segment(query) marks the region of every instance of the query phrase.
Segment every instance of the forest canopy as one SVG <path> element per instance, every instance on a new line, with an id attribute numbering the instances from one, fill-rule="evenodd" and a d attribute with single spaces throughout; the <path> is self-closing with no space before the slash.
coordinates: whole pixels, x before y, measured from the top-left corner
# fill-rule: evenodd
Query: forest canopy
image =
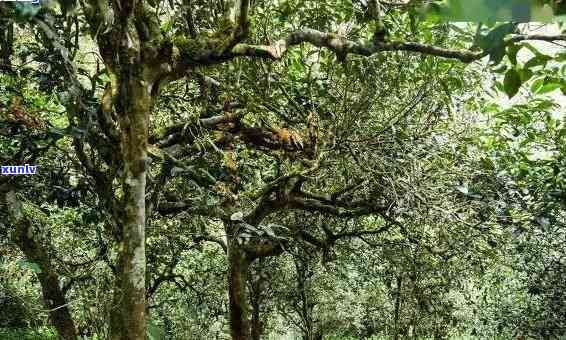
<path id="1" fill-rule="evenodd" d="M 348 0 L 344 1 L 266 0 L 41 0 L 33 2 L 0 2 L 0 335 L 0 339 L 151 339 L 450 339 L 558 339 L 566 336 L 566 116 L 566 32 L 563 1 L 535 1 L 525 8 L 525 1 Z"/>

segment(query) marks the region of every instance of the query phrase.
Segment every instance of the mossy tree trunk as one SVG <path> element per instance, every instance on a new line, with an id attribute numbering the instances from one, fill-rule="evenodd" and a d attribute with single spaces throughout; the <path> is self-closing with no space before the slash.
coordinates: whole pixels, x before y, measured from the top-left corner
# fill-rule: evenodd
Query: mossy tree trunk
<path id="1" fill-rule="evenodd" d="M 144 339 L 146 335 L 145 324 L 145 285 L 146 267 L 145 244 L 145 230 L 146 210 L 145 206 L 146 176 L 148 165 L 147 153 L 148 137 L 148 126 L 151 103 L 151 85 L 144 77 L 143 67 L 131 65 L 128 70 L 123 70 L 117 83 L 118 87 L 115 106 L 118 114 L 121 136 L 121 146 L 124 171 L 122 180 L 123 194 L 123 214 L 121 224 L 116 284 L 114 294 L 114 305 L 116 306 L 111 315 L 111 339 L 124 340 Z"/>
<path id="2" fill-rule="evenodd" d="M 51 257 L 40 237 L 40 233 L 23 211 L 22 206 L 14 191 L 0 193 L 0 210 L 7 214 L 7 220 L 11 228 L 10 238 L 20 249 L 24 254 L 28 262 L 36 264 L 39 269 L 36 273 L 41 287 L 43 300 L 45 307 L 48 311 L 51 324 L 56 330 L 60 338 L 66 340 L 73 340 L 77 339 L 77 334 L 75 324 L 72 318 L 64 292 L 60 285 L 61 281 L 51 262 Z"/>
<path id="3" fill-rule="evenodd" d="M 261 319 L 261 305 L 262 301 L 261 297 L 262 291 L 262 281 L 261 277 L 254 277 L 250 279 L 250 284 L 252 288 L 250 293 L 251 307 L 251 336 L 252 340 L 261 340 L 262 334 L 263 336 L 264 327 L 263 323 Z M 261 262 L 259 267 L 261 269 Z M 260 276 L 258 275 L 252 275 L 255 276 Z"/>
<path id="4" fill-rule="evenodd" d="M 229 243 L 228 250 L 229 269 L 228 273 L 229 295 L 230 317 L 231 335 L 233 340 L 250 340 L 251 325 L 249 318 L 249 310 L 250 310 L 246 286 L 248 273 L 249 263 L 244 253 L 235 240 Z"/>
<path id="5" fill-rule="evenodd" d="M 213 38 L 184 36 L 176 40 L 162 36 L 155 8 L 146 1 L 120 0 L 107 1 L 88 0 L 83 3 L 85 15 L 90 26 L 91 34 L 97 43 L 111 82 L 108 98 L 103 98 L 101 102 L 110 104 L 102 109 L 112 111 L 118 119 L 119 131 L 121 136 L 120 157 L 123 163 L 122 190 L 123 197 L 119 199 L 121 205 L 118 210 L 122 212 L 118 219 L 119 231 L 118 263 L 114 296 L 114 309 L 111 313 L 111 340 L 137 340 L 146 338 L 145 325 L 145 277 L 146 273 L 145 238 L 146 209 L 145 205 L 148 137 L 148 125 L 152 100 L 159 95 L 159 88 L 171 81 L 184 77 L 190 69 L 221 62 L 232 58 L 230 48 L 246 37 L 248 0 L 229 1 L 225 4 L 228 27 L 221 28 Z M 244 253 L 233 247 L 231 253 L 231 281 L 234 287 L 234 303 L 237 309 L 241 305 L 241 320 L 247 320 L 247 313 L 245 289 L 247 265 Z M 248 339 L 249 329 L 246 322 L 240 324 L 234 317 L 241 336 L 236 339 Z M 175 46 L 177 40 L 186 43 Z"/>

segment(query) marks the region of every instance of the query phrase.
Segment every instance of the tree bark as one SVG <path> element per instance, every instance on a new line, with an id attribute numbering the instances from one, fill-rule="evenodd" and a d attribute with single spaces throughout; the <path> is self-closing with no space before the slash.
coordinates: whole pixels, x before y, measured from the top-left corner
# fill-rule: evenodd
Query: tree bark
<path id="1" fill-rule="evenodd" d="M 37 274 L 42 288 L 42 293 L 45 306 L 49 309 L 50 318 L 53 325 L 62 339 L 67 340 L 73 340 L 77 339 L 77 334 L 75 325 L 69 310 L 67 306 L 67 302 L 64 294 L 60 288 L 58 275 L 50 270 Z"/>
<path id="2" fill-rule="evenodd" d="M 151 102 L 151 86 L 143 77 L 143 66 L 130 65 L 122 70 L 118 93 L 115 97 L 121 132 L 122 155 L 124 166 L 123 185 L 124 201 L 123 214 L 121 224 L 116 284 L 114 294 L 114 309 L 111 314 L 111 340 L 134 340 L 145 339 L 146 335 L 145 316 L 145 284 L 146 266 L 145 243 L 145 220 L 146 216 L 145 201 L 147 161 L 148 125 Z"/>
<path id="3" fill-rule="evenodd" d="M 303 325 L 303 339 L 308 340 L 318 340 L 322 338 L 322 329 L 318 329 L 317 324 L 313 317 L 313 310 L 314 304 L 309 293 L 308 281 L 309 263 L 310 258 L 307 253 L 302 253 L 301 256 L 294 259 L 297 278 L 297 291 L 299 295 L 300 310 L 299 312 Z"/>
<path id="4" fill-rule="evenodd" d="M 228 276 L 229 290 L 230 316 L 231 335 L 233 340 L 250 340 L 251 331 L 250 321 L 248 316 L 249 312 L 249 303 L 246 288 L 247 277 L 249 262 L 245 254 L 240 248 L 235 241 L 229 242 L 228 252 L 229 268 Z"/>
<path id="5" fill-rule="evenodd" d="M 0 71 L 7 71 L 9 72 L 13 71 L 11 62 L 10 58 L 13 53 L 14 31 L 14 24 L 11 22 L 7 22 L 6 20 L 0 19 Z"/>
<path id="6" fill-rule="evenodd" d="M 264 330 L 264 324 L 261 318 L 262 290 L 263 290 L 262 277 L 263 262 L 261 258 L 260 261 L 252 272 L 252 274 L 249 281 L 251 285 L 250 297 L 252 310 L 251 325 L 251 336 L 252 340 L 260 340 Z"/>
<path id="7" fill-rule="evenodd" d="M 252 340 L 260 340 L 263 333 L 263 322 L 261 321 L 260 310 L 260 304 L 255 300 L 254 299 L 252 306 L 252 313 L 251 330 L 251 334 Z"/>
<path id="8" fill-rule="evenodd" d="M 20 203 L 13 190 L 2 195 L 0 204 L 5 205 L 8 216 L 8 220 L 12 226 L 11 240 L 16 244 L 25 255 L 28 261 L 37 264 L 41 272 L 36 273 L 41 286 L 44 305 L 48 309 L 51 323 L 61 338 L 65 340 L 73 340 L 77 339 L 77 334 L 75 325 L 68 307 L 64 292 L 61 289 L 59 277 L 51 265 L 50 255 L 42 243 L 30 220 L 25 216 Z M 4 210 L 3 206 L 0 210 Z"/>
<path id="9" fill-rule="evenodd" d="M 399 327 L 399 322 L 401 302 L 402 286 L 402 276 L 398 274 L 396 281 L 397 285 L 397 289 L 395 301 L 394 320 L 394 338 L 395 340 L 399 339 L 400 332 Z"/>

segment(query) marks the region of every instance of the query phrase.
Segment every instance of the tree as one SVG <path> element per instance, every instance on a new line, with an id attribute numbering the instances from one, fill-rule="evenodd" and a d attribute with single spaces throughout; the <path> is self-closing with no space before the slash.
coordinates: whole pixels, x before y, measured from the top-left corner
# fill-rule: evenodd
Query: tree
<path id="1" fill-rule="evenodd" d="M 564 110 L 559 101 L 547 96 L 553 91 L 559 92 L 561 80 L 555 62 L 550 59 L 538 64 L 533 61 L 544 59 L 543 54 L 535 46 L 527 45 L 530 56 L 523 61 L 511 60 L 508 65 L 532 75 L 528 81 L 529 88 L 524 90 L 529 96 L 508 107 L 503 107 L 493 102 L 490 107 L 496 114 L 496 119 L 489 124 L 490 129 L 481 135 L 477 142 L 485 152 L 479 162 L 490 177 L 476 182 L 482 191 L 491 193 L 486 199 L 499 223 L 504 226 L 507 249 L 505 260 L 498 273 L 491 274 L 489 280 L 495 283 L 492 288 L 484 293 L 487 299 L 494 297 L 500 301 L 497 307 L 486 301 L 481 305 L 500 322 L 497 326 L 509 334 L 539 337 L 560 337 L 564 332 L 564 285 L 555 280 L 564 272 L 564 251 L 562 245 L 564 238 L 563 184 L 562 165 L 563 161 L 564 125 L 561 116 Z"/>
<path id="2" fill-rule="evenodd" d="M 276 64 L 263 62 L 295 57 L 293 51 L 306 44 L 301 53 L 317 53 L 322 62 L 313 63 L 329 68 L 340 67 L 336 82 L 346 87 L 352 72 L 357 72 L 357 85 L 369 95 L 368 84 L 361 80 L 364 71 L 382 72 L 378 59 L 388 52 L 399 52 L 451 59 L 460 63 L 471 63 L 489 55 L 492 61 L 499 62 L 508 47 L 525 40 L 562 41 L 565 35 L 548 36 L 517 34 L 512 25 L 501 25 L 486 33 L 480 31 L 480 48 L 468 49 L 463 46 L 471 41 L 472 35 L 453 36 L 447 30 L 439 40 L 432 36 L 433 24 L 420 22 L 409 6 L 388 5 L 383 13 L 377 1 L 367 8 L 356 2 L 308 4 L 300 2 L 258 3 L 247 1 L 226 1 L 210 6 L 205 2 L 165 2 L 109 1 L 60 2 L 60 6 L 35 8 L 5 5 L 0 8 L 11 26 L 15 20 L 31 25 L 38 31 L 36 39 L 41 46 L 35 55 L 50 68 L 70 125 L 63 133 L 72 140 L 72 150 L 102 212 L 98 219 L 106 225 L 117 254 L 116 264 L 108 261 L 115 275 L 114 301 L 110 319 L 110 339 L 139 339 L 146 336 L 147 286 L 146 227 L 151 219 L 182 212 L 221 221 L 227 238 L 226 243 L 205 231 L 196 241 L 213 241 L 225 249 L 227 255 L 231 329 L 233 339 L 246 339 L 259 332 L 250 321 L 247 283 L 250 268 L 258 259 L 280 255 L 292 240 L 301 238 L 321 249 L 328 255 L 339 240 L 379 234 L 397 227 L 407 239 L 417 242 L 403 224 L 410 214 L 390 210 L 395 203 L 378 178 L 371 181 L 344 181 L 344 176 L 332 176 L 335 169 L 326 165 L 328 154 L 355 162 L 373 152 L 371 141 L 380 132 L 377 128 L 356 136 L 356 121 L 344 113 L 337 125 L 331 112 L 317 112 L 315 103 L 305 100 L 304 93 L 290 93 L 289 88 L 280 87 L 286 108 L 255 98 L 262 91 L 223 93 L 217 89 L 234 89 L 239 80 L 232 75 L 221 75 L 229 85 L 201 73 L 230 71 L 230 66 L 256 61 L 268 69 Z M 175 83 L 187 77 L 196 79 L 204 109 L 192 122 L 182 121 L 155 132 L 150 126 L 164 92 L 174 92 Z M 318 236 L 286 225 L 263 223 L 276 215 L 285 222 L 289 211 L 302 211 L 342 220 L 377 215 L 379 228 L 368 230 L 361 228 L 334 230 L 321 223 Z M 273 178 L 243 183 L 229 151 L 242 145 L 253 152 L 277 151 L 282 170 L 274 172 Z M 436 122 L 440 113 L 410 116 L 410 112 L 425 100 L 417 93 L 413 105 L 391 122 L 390 142 L 418 137 Z M 88 40 L 84 35 L 86 29 L 97 48 L 103 63 L 94 69 L 81 68 L 75 59 L 81 44 Z M 175 173 L 185 173 L 191 180 L 173 200 L 163 199 L 160 191 Z M 3 182 L 4 201 L 12 216 L 19 216 L 14 193 L 19 183 Z M 426 31 L 421 37 L 435 44 L 409 41 L 403 30 L 412 26 L 412 34 L 418 35 L 418 24 Z M 369 102 L 354 96 L 343 105 L 357 104 L 353 111 L 370 113 Z M 213 150 L 226 150 L 221 161 L 202 144 L 215 131 L 218 137 L 210 143 Z M 364 150 L 348 150 L 348 137 L 365 137 Z M 7 36 L 0 40 L 4 57 L 12 53 L 13 40 Z M 73 337 L 70 324 L 58 324 L 54 317 L 54 323 L 61 336 Z M 324 99 L 325 90 L 338 99 L 336 84 L 322 85 L 318 97 Z M 300 65 L 290 65 L 287 71 L 302 74 L 308 58 L 296 58 Z M 191 195 L 199 189 L 214 193 L 215 204 L 201 203 L 207 195 Z M 408 59 L 399 69 L 421 62 L 426 69 L 428 59 Z M 318 19 L 309 28 L 296 14 Z M 283 23 L 264 27 L 263 22 L 274 16 Z M 410 188 L 395 182 L 391 188 L 402 189 L 409 198 Z M 152 283 L 176 279 L 172 271 Z M 157 175 L 151 177 L 152 163 L 162 165 Z M 341 5 L 353 9 L 359 17 L 350 17 Z M 326 174 L 329 180 L 311 180 L 315 174 Z M 438 66 L 437 70 L 460 66 L 449 63 Z M 301 120 L 287 114 L 288 110 L 301 113 Z M 384 26 L 393 25 L 397 28 L 383 35 Z M 42 271 L 49 273 L 48 264 L 38 263 Z M 253 29 L 253 25 L 262 26 L 269 34 Z M 441 87 L 455 78 L 448 77 L 440 82 Z M 19 219 L 12 218 L 12 227 L 19 227 Z M 377 58 L 348 60 L 349 56 Z M 266 71 L 266 85 L 274 82 Z M 429 92 L 437 94 L 442 88 L 436 87 Z M 241 102 L 231 101 L 231 97 L 241 97 Z M 518 83 L 510 79 L 506 88 Z M 85 86 L 84 76 L 92 83 Z M 329 33 L 339 25 L 337 33 Z"/>

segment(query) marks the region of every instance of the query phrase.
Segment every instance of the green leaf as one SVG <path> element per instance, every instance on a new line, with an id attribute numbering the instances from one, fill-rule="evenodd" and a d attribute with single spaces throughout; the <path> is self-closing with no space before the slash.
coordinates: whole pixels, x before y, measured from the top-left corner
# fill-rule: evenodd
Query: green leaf
<path id="1" fill-rule="evenodd" d="M 552 59 L 552 57 L 542 54 L 538 54 L 525 63 L 524 68 L 528 69 L 533 67 L 542 66 L 544 67 L 547 63 L 548 61 Z"/>
<path id="2" fill-rule="evenodd" d="M 557 89 L 561 88 L 562 85 L 560 83 L 554 82 L 550 82 L 545 84 L 536 91 L 537 94 L 543 94 L 551 92 Z"/>
<path id="3" fill-rule="evenodd" d="M 514 32 L 516 27 L 515 23 L 508 23 L 499 25 L 492 29 L 488 34 L 484 36 L 480 36 L 478 40 L 478 46 L 484 50 L 484 51 L 489 52 L 490 58 L 490 62 L 495 65 L 499 64 L 505 55 L 506 54 L 505 37 L 509 34 Z"/>
<path id="4" fill-rule="evenodd" d="M 536 93 L 544 84 L 544 78 L 540 78 L 536 80 L 532 83 L 532 84 L 530 88 L 531 92 Z"/>
<path id="5" fill-rule="evenodd" d="M 520 45 L 512 44 L 507 47 L 507 56 L 510 62 L 514 65 L 518 64 L 517 63 L 517 55 L 518 51 L 522 48 L 522 45 Z"/>
<path id="6" fill-rule="evenodd" d="M 491 50 L 490 57 L 490 61 L 492 64 L 493 65 L 498 65 L 502 60 L 505 55 L 505 46 L 503 45 L 499 45 L 501 46 L 496 47 Z"/>
<path id="7" fill-rule="evenodd" d="M 533 75 L 533 73 L 531 70 L 527 69 L 520 69 L 519 71 L 518 69 L 519 76 L 520 74 L 521 82 L 523 83 L 527 82 Z"/>
<path id="8" fill-rule="evenodd" d="M 500 48 L 504 45 L 504 38 L 509 34 L 514 32 L 516 25 L 513 23 L 508 23 L 497 26 L 493 29 L 485 36 L 480 38 L 478 42 L 479 46 L 485 51 L 489 51 Z"/>
<path id="9" fill-rule="evenodd" d="M 511 98 L 512 98 L 518 91 L 521 85 L 521 78 L 518 72 L 514 69 L 510 69 L 505 75 L 504 80 L 504 91 L 510 99 Z"/>
<path id="10" fill-rule="evenodd" d="M 488 103 L 483 107 L 483 111 L 487 113 L 495 113 L 501 110 L 499 106 L 497 103 Z"/>

